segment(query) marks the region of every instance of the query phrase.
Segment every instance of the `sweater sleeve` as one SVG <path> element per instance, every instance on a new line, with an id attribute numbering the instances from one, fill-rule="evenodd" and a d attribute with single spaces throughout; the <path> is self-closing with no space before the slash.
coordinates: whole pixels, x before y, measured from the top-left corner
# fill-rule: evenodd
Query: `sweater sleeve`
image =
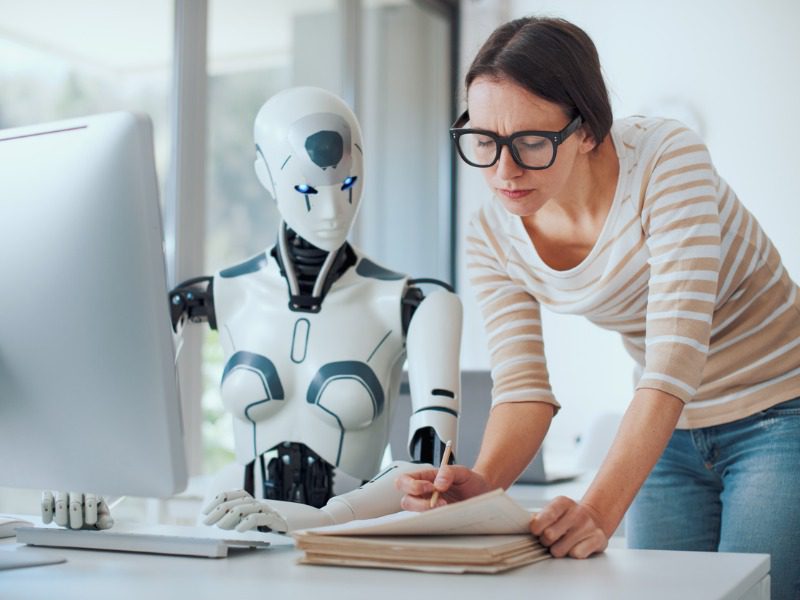
<path id="1" fill-rule="evenodd" d="M 545 360 L 539 302 L 521 286 L 513 281 L 506 271 L 506 255 L 487 221 L 485 212 L 481 209 L 472 219 L 466 240 L 467 270 L 470 282 L 481 310 L 487 335 L 493 382 L 493 405 L 506 402 L 540 401 L 559 407 L 551 389 Z"/>
<path id="2" fill-rule="evenodd" d="M 696 134 L 675 122 L 675 127 L 661 140 L 648 168 L 650 174 L 642 182 L 642 225 L 650 255 L 649 262 L 650 271 L 647 306 L 645 368 L 636 388 L 657 388 L 687 402 L 693 398 L 701 382 L 709 346 L 721 260 L 720 221 L 715 191 L 716 178 L 707 149 Z"/>

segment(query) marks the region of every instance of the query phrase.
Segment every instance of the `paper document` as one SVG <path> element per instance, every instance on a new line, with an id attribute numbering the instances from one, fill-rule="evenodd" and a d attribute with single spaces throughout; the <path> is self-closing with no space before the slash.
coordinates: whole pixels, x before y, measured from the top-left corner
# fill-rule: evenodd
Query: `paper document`
<path id="1" fill-rule="evenodd" d="M 462 573 L 470 572 L 497 573 L 550 558 L 550 554 L 529 531 L 530 513 L 499 489 L 474 498 L 423 512 L 401 512 L 377 518 L 295 532 L 296 547 L 306 552 L 300 563 L 346 566 L 415 570 L 426 572 Z"/>
<path id="2" fill-rule="evenodd" d="M 436 536 L 367 536 L 358 538 L 342 536 L 316 536 L 309 534 L 298 539 L 298 547 L 306 553 L 299 563 L 357 567 L 385 568 L 431 572 L 456 573 L 497 573 L 525 565 L 548 559 L 549 552 L 528 535 Z"/>
<path id="3" fill-rule="evenodd" d="M 529 525 L 532 514 L 512 499 L 501 488 L 464 501 L 450 504 L 424 512 L 400 512 L 372 519 L 351 521 L 343 524 L 315 528 L 308 531 L 321 535 L 463 535 L 490 534 L 522 534 L 529 533 Z"/>

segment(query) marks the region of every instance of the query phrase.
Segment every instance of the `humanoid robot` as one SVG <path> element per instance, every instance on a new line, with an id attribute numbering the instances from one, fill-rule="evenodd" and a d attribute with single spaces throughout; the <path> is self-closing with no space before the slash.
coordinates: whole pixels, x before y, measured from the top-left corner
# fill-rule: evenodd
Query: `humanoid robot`
<path id="1" fill-rule="evenodd" d="M 432 279 L 412 279 L 377 265 L 346 241 L 359 206 L 365 178 L 360 126 L 350 109 L 336 96 L 319 88 L 303 87 L 285 90 L 266 101 L 255 119 L 255 175 L 275 200 L 282 219 L 274 247 L 240 264 L 178 285 L 170 294 L 173 328 L 178 336 L 187 323 L 205 323 L 219 331 L 225 357 L 221 388 L 223 404 L 233 414 L 236 460 L 242 466 L 240 490 L 219 494 L 210 507 L 207 521 L 228 528 L 267 527 L 281 531 L 399 511 L 400 495 L 391 484 L 398 472 L 420 467 L 419 463 L 439 464 L 447 439 L 456 442 L 460 395 L 459 360 L 461 325 L 461 302 L 447 285 Z M 412 407 L 408 439 L 409 463 L 396 462 L 378 474 L 389 437 L 390 418 L 399 393 L 402 365 L 407 357 Z M 333 481 L 338 472 L 363 485 L 347 495 L 334 497 Z M 424 296 L 418 285 L 432 283 L 443 287 Z"/>

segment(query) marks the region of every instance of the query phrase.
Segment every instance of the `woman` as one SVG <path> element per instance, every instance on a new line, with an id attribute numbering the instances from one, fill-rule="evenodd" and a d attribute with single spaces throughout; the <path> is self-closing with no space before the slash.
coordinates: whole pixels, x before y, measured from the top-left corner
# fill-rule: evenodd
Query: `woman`
<path id="1" fill-rule="evenodd" d="M 800 299 L 771 242 L 715 170 L 701 139 L 677 121 L 637 117 L 614 121 L 594 44 L 579 27 L 559 19 L 523 18 L 499 27 L 479 51 L 466 76 L 468 110 L 451 130 L 462 160 L 481 169 L 493 195 L 474 216 L 467 242 L 469 271 L 487 327 L 494 382 L 493 405 L 479 456 L 472 470 L 458 465 L 401 476 L 397 482 L 406 509 L 425 510 L 434 489 L 441 493 L 439 504 L 457 501 L 500 486 L 509 487 L 541 444 L 558 405 L 549 387 L 541 334 L 540 303 L 562 313 L 581 314 L 602 327 L 620 332 L 625 346 L 639 367 L 637 388 L 610 451 L 591 486 L 580 502 L 560 496 L 534 517 L 530 528 L 555 556 L 587 557 L 602 550 L 627 511 L 626 534 L 632 548 L 764 552 L 771 553 L 774 597 L 800 597 L 800 387 Z"/>

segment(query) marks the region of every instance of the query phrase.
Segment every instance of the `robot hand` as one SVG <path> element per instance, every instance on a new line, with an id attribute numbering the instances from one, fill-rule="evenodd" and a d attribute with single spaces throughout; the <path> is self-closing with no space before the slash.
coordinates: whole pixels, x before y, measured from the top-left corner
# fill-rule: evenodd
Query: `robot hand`
<path id="1" fill-rule="evenodd" d="M 54 520 L 57 525 L 71 529 L 92 529 L 99 530 L 112 528 L 114 522 L 108 506 L 102 497 L 98 498 L 95 494 L 75 492 L 56 492 L 44 491 L 42 495 L 41 510 L 42 520 L 45 525 Z"/>
<path id="2" fill-rule="evenodd" d="M 283 533 L 297 529 L 335 524 L 331 516 L 319 509 L 299 503 L 270 500 L 257 500 L 244 490 L 235 490 L 218 494 L 203 511 L 206 516 L 203 522 L 207 525 L 214 525 L 227 530 L 235 529 L 241 533 L 255 528 L 267 528 L 272 531 Z"/>

